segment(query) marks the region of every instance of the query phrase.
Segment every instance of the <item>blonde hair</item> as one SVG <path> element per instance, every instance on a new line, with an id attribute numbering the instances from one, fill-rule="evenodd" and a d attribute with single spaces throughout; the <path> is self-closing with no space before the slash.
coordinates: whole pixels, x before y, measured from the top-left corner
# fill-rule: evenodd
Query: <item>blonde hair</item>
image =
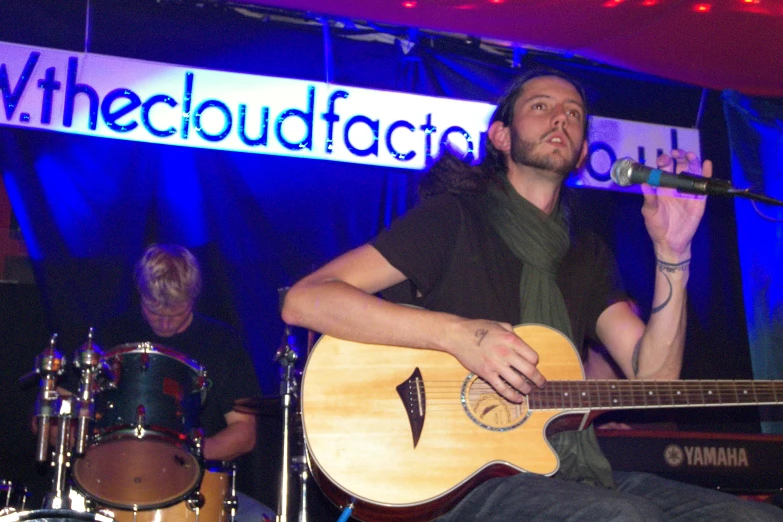
<path id="1" fill-rule="evenodd" d="M 200 268 L 197 260 L 189 250 L 181 246 L 172 244 L 152 244 L 147 248 L 135 266 L 134 280 L 141 299 L 145 302 L 152 304 L 156 307 L 165 307 L 176 306 L 187 303 L 193 304 L 201 291 L 202 281 Z"/>

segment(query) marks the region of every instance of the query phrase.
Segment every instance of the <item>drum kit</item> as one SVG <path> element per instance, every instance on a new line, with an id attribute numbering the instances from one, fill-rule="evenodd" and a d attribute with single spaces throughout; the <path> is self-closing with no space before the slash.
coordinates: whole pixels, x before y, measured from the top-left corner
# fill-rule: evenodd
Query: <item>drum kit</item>
<path id="1" fill-rule="evenodd" d="M 36 460 L 52 467 L 52 482 L 41 509 L 31 509 L 29 492 L 20 484 L 0 480 L 0 522 L 21 521 L 49 521 L 68 522 L 78 520 L 117 522 L 234 522 L 237 511 L 236 468 L 230 463 L 204 461 L 202 453 L 204 435 L 198 424 L 198 416 L 208 391 L 206 369 L 173 349 L 150 343 L 124 344 L 102 352 L 94 342 L 92 329 L 86 341 L 74 354 L 73 363 L 80 377 L 77 393 L 67 393 L 56 385 L 66 368 L 65 359 L 57 349 L 55 333 L 46 349 L 36 357 L 34 371 L 27 375 L 41 378 L 35 409 L 37 428 Z M 290 361 L 288 372 L 293 372 L 294 354 L 284 351 L 281 361 Z M 258 407 L 257 401 L 243 405 L 250 412 Z M 276 519 L 286 521 L 287 512 L 283 511 Z M 289 383 L 289 391 L 293 395 L 295 386 Z M 284 469 L 285 478 L 291 470 Z"/>

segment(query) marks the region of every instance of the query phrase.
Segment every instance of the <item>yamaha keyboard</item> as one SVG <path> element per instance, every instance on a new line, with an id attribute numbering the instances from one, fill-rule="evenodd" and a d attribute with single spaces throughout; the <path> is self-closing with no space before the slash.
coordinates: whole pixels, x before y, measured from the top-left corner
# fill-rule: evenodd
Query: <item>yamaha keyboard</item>
<path id="1" fill-rule="evenodd" d="M 783 435 L 715 433 L 672 431 L 597 429 L 597 433 L 600 446 L 615 470 L 649 472 L 672 479 L 738 494 L 756 495 L 778 493 L 783 489 Z"/>

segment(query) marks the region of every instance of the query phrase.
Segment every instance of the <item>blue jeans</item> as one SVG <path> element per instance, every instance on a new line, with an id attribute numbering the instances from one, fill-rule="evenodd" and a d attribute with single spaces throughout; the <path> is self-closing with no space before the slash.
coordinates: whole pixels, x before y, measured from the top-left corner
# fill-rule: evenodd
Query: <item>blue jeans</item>
<path id="1" fill-rule="evenodd" d="M 617 484 L 617 490 L 595 487 L 548 477 L 522 473 L 509 477 L 493 479 L 477 487 L 447 514 L 439 518 L 438 522 L 496 521 L 501 522 L 559 522 L 698 521 L 708 522 L 721 521 L 742 522 L 783 521 L 783 510 L 775 506 L 745 500 L 718 491 L 665 479 L 652 474 L 616 471 L 613 476 Z"/>

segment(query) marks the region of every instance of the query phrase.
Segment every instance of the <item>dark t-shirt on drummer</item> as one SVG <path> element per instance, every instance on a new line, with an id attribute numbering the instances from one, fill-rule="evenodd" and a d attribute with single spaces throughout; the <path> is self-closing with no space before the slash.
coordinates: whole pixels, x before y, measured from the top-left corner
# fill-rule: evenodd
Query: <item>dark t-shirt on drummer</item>
<path id="1" fill-rule="evenodd" d="M 177 351 L 206 369 L 208 386 L 205 401 L 199 419 L 206 436 L 212 436 L 226 427 L 224 415 L 232 410 L 236 399 L 261 396 L 260 388 L 252 361 L 242 346 L 239 334 L 229 325 L 196 313 L 192 322 L 184 332 L 168 337 L 160 337 L 154 333 L 139 310 L 117 317 L 95 331 L 96 344 L 105 352 L 116 346 L 132 343 L 147 342 Z"/>

